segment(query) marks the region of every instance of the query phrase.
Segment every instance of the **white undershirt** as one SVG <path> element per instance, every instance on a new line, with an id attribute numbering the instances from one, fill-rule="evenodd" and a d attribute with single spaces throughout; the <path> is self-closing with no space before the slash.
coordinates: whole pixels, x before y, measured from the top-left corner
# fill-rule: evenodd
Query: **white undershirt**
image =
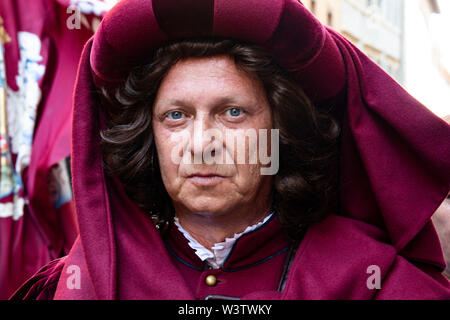
<path id="1" fill-rule="evenodd" d="M 195 250 L 195 254 L 203 261 L 205 261 L 214 269 L 219 269 L 223 265 L 224 261 L 230 252 L 235 242 L 242 236 L 256 229 L 268 221 L 272 217 L 274 213 L 272 211 L 264 220 L 254 225 L 247 227 L 243 232 L 235 234 L 233 238 L 226 238 L 224 242 L 216 243 L 211 249 L 208 249 L 202 245 L 194 238 L 181 226 L 177 217 L 175 217 L 174 222 L 178 229 L 185 237 L 189 241 L 188 244 L 191 248 Z"/>

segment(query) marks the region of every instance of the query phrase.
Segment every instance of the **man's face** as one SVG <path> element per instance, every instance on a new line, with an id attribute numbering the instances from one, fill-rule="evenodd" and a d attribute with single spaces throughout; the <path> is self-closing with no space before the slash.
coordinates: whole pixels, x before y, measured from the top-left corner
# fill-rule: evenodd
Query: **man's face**
<path id="1" fill-rule="evenodd" d="M 245 138 L 239 147 L 236 139 L 243 136 L 243 132 L 248 130 L 258 134 L 260 129 L 272 130 L 272 113 L 263 88 L 259 80 L 238 69 L 230 58 L 225 56 L 208 58 L 192 58 L 181 61 L 171 68 L 160 86 L 153 108 L 153 129 L 163 183 L 174 204 L 175 209 L 200 214 L 220 215 L 246 206 L 251 207 L 271 195 L 272 176 L 261 175 L 261 162 L 250 162 L 249 152 L 259 152 L 253 148 L 258 144 Z M 245 150 L 246 160 L 242 164 L 242 157 L 238 162 L 239 153 Z M 214 161 L 204 161 L 207 156 L 213 157 Z M 237 138 L 228 141 L 226 137 Z M 270 145 L 270 138 L 266 146 Z M 219 159 L 223 160 L 221 165 Z"/>

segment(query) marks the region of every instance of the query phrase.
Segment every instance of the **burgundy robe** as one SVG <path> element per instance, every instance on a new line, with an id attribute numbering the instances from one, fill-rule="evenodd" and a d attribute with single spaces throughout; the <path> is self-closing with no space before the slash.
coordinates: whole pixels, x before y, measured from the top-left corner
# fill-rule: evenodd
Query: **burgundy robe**
<path id="1" fill-rule="evenodd" d="M 168 234 L 165 238 L 165 243 L 172 262 L 179 271 L 196 299 L 204 299 L 213 296 L 222 296 L 240 298 L 255 291 L 272 290 L 277 290 L 283 276 L 283 268 L 292 244 L 281 227 L 278 217 L 274 216 L 255 230 L 239 237 L 226 258 L 221 268 L 215 270 L 199 258 L 188 244 L 184 235 L 172 224 Z M 210 286 L 205 279 L 211 275 L 216 278 L 217 284 Z"/>
<path id="2" fill-rule="evenodd" d="M 291 245 L 281 228 L 276 216 L 257 230 L 240 237 L 220 269 L 212 270 L 196 256 L 194 250 L 188 246 L 188 240 L 172 225 L 168 237 L 158 245 L 167 247 L 166 255 L 160 257 L 166 265 L 162 265 L 159 271 L 154 268 L 153 284 L 170 286 L 171 291 L 166 289 L 154 292 L 153 299 L 228 299 L 233 298 L 250 300 L 261 299 L 433 299 L 450 299 L 448 281 L 440 273 L 440 268 L 423 262 L 412 263 L 398 255 L 394 247 L 386 243 L 388 237 L 384 231 L 364 223 L 331 214 L 326 220 L 309 228 L 297 249 L 293 263 L 287 271 L 287 279 L 283 290 L 279 290 Z M 73 265 L 71 259 L 80 259 L 72 254 L 70 256 L 55 260 L 41 270 L 20 289 L 15 293 L 14 299 L 31 299 L 44 300 L 62 298 L 56 293 L 58 285 L 66 287 L 72 272 L 64 273 L 68 266 Z M 127 280 L 133 282 L 133 295 L 122 298 L 131 299 L 141 299 L 152 284 L 140 284 L 142 274 L 134 275 L 134 268 Z M 367 284 L 372 273 L 367 268 L 374 265 L 379 266 L 381 273 L 381 288 L 377 289 Z M 205 278 L 213 274 L 217 279 L 217 285 L 208 286 Z M 90 286 L 89 279 L 82 275 L 80 286 Z M 73 296 L 62 299 L 93 299 L 97 297 Z M 170 279 L 168 275 L 174 276 L 173 271 L 178 278 Z M 76 294 L 82 289 L 71 289 Z"/>
<path id="3" fill-rule="evenodd" d="M 440 275 L 445 266 L 439 241 L 430 218 L 442 202 L 450 189 L 450 127 L 415 100 L 374 63 L 342 36 L 324 26 L 295 0 L 123 0 L 108 13 L 94 37 L 86 44 L 80 64 L 75 91 L 72 142 L 72 168 L 75 199 L 80 235 L 68 256 L 54 263 L 28 283 L 16 297 L 25 297 L 28 288 L 29 298 L 50 297 L 57 299 L 186 299 L 203 298 L 210 293 L 223 293 L 247 299 L 450 299 L 450 283 Z M 150 220 L 125 194 L 122 186 L 117 179 L 104 176 L 98 139 L 102 121 L 96 89 L 101 85 L 120 83 L 132 67 L 147 59 L 153 50 L 169 40 L 208 35 L 234 38 L 252 42 L 266 48 L 303 88 L 318 108 L 332 105 L 341 122 L 342 132 L 340 148 L 340 208 L 321 222 L 310 226 L 300 244 L 290 267 L 284 290 L 278 291 L 272 284 L 262 285 L 255 280 L 249 288 L 240 281 L 240 273 L 220 273 L 232 284 L 221 292 L 219 283 L 214 292 L 197 288 L 205 274 L 183 268 L 168 249 Z M 369 282 L 374 265 L 380 273 L 381 289 L 374 289 Z M 68 285 L 73 278 L 73 267 L 79 270 L 79 288 Z M 264 263 L 254 268 L 256 278 L 264 278 Z M 269 246 L 281 250 L 284 240 L 276 238 Z M 274 275 L 282 271 L 273 258 L 265 263 L 273 263 Z M 258 253 L 265 244 L 256 245 L 251 251 Z M 270 232 L 261 228 L 262 237 L 269 237 Z"/>

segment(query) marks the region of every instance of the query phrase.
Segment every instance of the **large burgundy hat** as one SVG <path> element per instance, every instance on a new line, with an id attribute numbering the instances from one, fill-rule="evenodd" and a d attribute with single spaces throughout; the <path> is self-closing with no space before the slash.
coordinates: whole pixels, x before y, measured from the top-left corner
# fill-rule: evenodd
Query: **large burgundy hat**
<path id="1" fill-rule="evenodd" d="M 168 265 L 169 258 L 157 232 L 150 221 L 125 195 L 119 182 L 104 175 L 99 144 L 100 116 L 99 99 L 95 91 L 101 85 L 123 81 L 132 67 L 147 61 L 155 49 L 172 40 L 203 36 L 227 37 L 261 45 L 274 56 L 280 65 L 290 72 L 316 104 L 331 98 L 341 111 L 340 190 L 340 209 L 336 214 L 365 223 L 385 232 L 389 243 L 401 257 L 413 262 L 425 262 L 439 269 L 444 267 L 440 245 L 430 218 L 447 195 L 450 187 L 450 127 L 413 98 L 382 70 L 342 36 L 322 25 L 302 4 L 295 0 L 122 0 L 107 14 L 94 37 L 86 44 L 80 64 L 75 92 L 73 123 L 72 165 L 74 193 L 80 229 L 80 238 L 67 259 L 66 265 L 76 264 L 81 266 L 87 276 L 83 290 L 71 291 L 64 288 L 64 271 L 55 297 L 64 298 L 189 298 L 188 289 L 180 283 L 178 272 Z M 164 282 L 157 273 L 164 269 Z"/>
<path id="2" fill-rule="evenodd" d="M 286 70 L 290 70 L 298 79 L 311 98 L 325 98 L 335 95 L 345 84 L 345 73 L 344 64 L 339 50 L 331 35 L 321 23 L 317 20 L 297 1 L 267 1 L 251 0 L 247 1 L 203 0 L 198 1 L 182 0 L 168 0 L 145 1 L 135 0 L 133 1 L 121 1 L 109 13 L 102 23 L 94 38 L 90 62 L 96 81 L 100 80 L 112 83 L 123 80 L 129 73 L 130 68 L 150 58 L 153 51 L 168 42 L 177 39 L 205 36 L 227 37 L 261 45 L 269 51 Z M 322 81 L 325 76 L 328 81 Z"/>

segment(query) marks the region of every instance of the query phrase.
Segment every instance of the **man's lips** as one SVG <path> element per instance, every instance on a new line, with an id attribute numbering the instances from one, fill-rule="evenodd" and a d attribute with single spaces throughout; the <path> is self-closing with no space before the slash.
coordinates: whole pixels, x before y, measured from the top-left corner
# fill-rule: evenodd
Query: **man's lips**
<path id="1" fill-rule="evenodd" d="M 193 173 L 188 176 L 188 178 L 197 177 L 207 178 L 210 177 L 219 177 L 223 178 L 225 177 L 221 175 L 216 173 Z"/>
<path id="2" fill-rule="evenodd" d="M 211 186 L 215 185 L 219 183 L 227 177 L 223 176 L 222 176 L 218 174 L 208 173 L 196 173 L 192 174 L 187 177 L 190 182 L 196 185 L 201 186 Z"/>

